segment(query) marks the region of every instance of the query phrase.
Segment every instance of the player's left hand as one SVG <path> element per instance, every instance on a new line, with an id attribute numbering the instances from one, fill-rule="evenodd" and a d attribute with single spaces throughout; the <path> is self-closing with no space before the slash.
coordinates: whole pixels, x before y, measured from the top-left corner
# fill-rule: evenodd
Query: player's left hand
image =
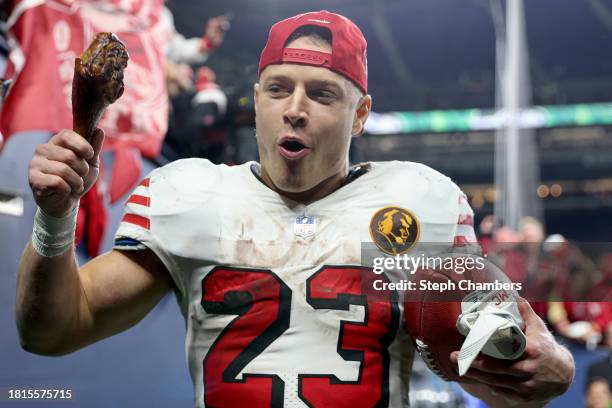
<path id="1" fill-rule="evenodd" d="M 487 386 L 501 406 L 517 403 L 523 404 L 529 402 L 536 403 L 535 406 L 542 405 L 565 392 L 569 387 L 574 377 L 575 365 L 572 355 L 566 348 L 557 343 L 542 320 L 533 310 L 527 301 L 521 299 L 518 304 L 519 310 L 525 323 L 525 333 L 527 340 L 524 354 L 518 360 L 503 360 L 481 355 L 476 358 L 465 377 Z M 455 351 L 451 355 L 451 361 L 456 364 L 459 352 Z M 503 397 L 508 401 L 504 405 L 499 397 Z M 468 391 L 472 391 L 469 386 L 465 386 Z M 476 386 L 473 390 L 481 388 Z"/>

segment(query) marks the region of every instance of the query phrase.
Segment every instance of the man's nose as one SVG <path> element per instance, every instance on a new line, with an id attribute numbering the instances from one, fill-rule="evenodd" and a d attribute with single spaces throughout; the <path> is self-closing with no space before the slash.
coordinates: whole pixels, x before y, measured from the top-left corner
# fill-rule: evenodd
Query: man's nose
<path id="1" fill-rule="evenodd" d="M 302 88 L 296 87 L 290 98 L 288 98 L 288 104 L 283 115 L 283 119 L 285 123 L 289 123 L 293 127 L 304 127 L 308 122 L 308 102 L 306 93 Z"/>

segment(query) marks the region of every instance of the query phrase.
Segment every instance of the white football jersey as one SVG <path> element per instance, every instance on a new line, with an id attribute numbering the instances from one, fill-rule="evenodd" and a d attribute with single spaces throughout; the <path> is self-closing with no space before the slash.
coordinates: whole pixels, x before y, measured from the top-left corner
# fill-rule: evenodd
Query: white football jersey
<path id="1" fill-rule="evenodd" d="M 165 264 L 177 288 L 177 298 L 187 323 L 186 351 L 195 391 L 196 407 L 407 407 L 408 385 L 414 350 L 403 324 L 402 293 L 383 291 L 373 299 L 367 296 L 367 285 L 381 277 L 361 267 L 361 246 L 378 235 L 403 243 L 400 231 L 392 232 L 393 214 L 403 210 L 410 228 L 403 231 L 408 241 L 452 243 L 474 242 L 473 215 L 460 189 L 446 177 L 422 164 L 404 162 L 366 163 L 367 172 L 322 199 L 306 205 L 296 203 L 272 191 L 252 171 L 253 162 L 237 166 L 214 165 L 204 159 L 186 159 L 155 170 L 137 188 L 127 203 L 125 216 L 116 235 L 116 249 L 152 249 Z"/>

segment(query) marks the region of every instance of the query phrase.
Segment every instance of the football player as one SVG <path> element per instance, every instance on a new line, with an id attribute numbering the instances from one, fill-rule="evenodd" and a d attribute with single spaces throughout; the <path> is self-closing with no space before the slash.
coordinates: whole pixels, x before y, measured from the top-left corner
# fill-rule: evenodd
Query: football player
<path id="1" fill-rule="evenodd" d="M 351 137 L 362 132 L 373 102 L 367 90 L 366 41 L 357 25 L 341 15 L 323 11 L 298 15 L 273 25 L 259 63 L 259 81 L 254 88 L 259 161 L 236 166 L 216 166 L 203 159 L 180 160 L 151 172 L 129 198 L 114 249 L 79 268 L 74 258 L 73 237 L 78 200 L 98 177 L 98 158 L 104 135 L 98 129 L 91 145 L 73 131 L 63 130 L 37 149 L 30 165 L 30 182 L 39 208 L 31 241 L 24 253 L 20 264 L 17 300 L 17 320 L 24 349 L 49 356 L 68 353 L 133 326 L 167 293 L 174 290 L 187 323 L 186 347 L 197 407 L 400 407 L 407 404 L 409 374 L 414 350 L 403 324 L 402 296 L 390 290 L 370 297 L 367 289 L 375 279 L 385 278 L 361 267 L 361 242 L 372 242 L 388 253 L 402 254 L 418 241 L 457 245 L 474 242 L 471 211 L 461 190 L 445 176 L 421 164 L 402 162 L 371 163 L 349 168 L 348 154 Z M 527 350 L 521 361 L 506 361 L 478 358 L 466 376 L 477 383 L 465 387 L 494 406 L 512 405 L 519 401 L 539 406 L 568 389 L 575 369 L 570 353 L 554 341 L 545 326 L 526 303 L 520 306 L 526 324 Z M 401 239 L 383 239 L 385 231 L 401 231 Z"/>

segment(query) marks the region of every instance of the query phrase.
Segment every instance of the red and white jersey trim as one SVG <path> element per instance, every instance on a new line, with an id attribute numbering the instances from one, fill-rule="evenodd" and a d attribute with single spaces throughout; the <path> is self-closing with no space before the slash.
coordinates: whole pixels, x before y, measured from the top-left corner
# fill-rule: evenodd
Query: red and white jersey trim
<path id="1" fill-rule="evenodd" d="M 134 191 L 127 202 L 124 216 L 121 222 L 125 222 L 139 226 L 150 231 L 150 216 L 149 218 L 150 201 L 149 188 L 150 178 L 145 178 Z"/>
<path id="2" fill-rule="evenodd" d="M 459 197 L 459 212 L 456 231 L 453 244 L 454 247 L 459 247 L 474 246 L 479 249 L 476 235 L 474 229 L 474 214 L 467 200 L 467 197 L 462 193 Z"/>

